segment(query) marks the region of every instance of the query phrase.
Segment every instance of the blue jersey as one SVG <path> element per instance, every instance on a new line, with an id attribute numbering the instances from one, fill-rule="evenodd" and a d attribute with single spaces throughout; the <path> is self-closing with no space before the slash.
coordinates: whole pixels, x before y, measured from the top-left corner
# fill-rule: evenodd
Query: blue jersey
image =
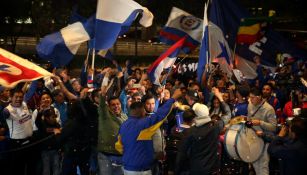
<path id="1" fill-rule="evenodd" d="M 242 102 L 244 103 L 236 103 L 234 106 L 233 113 L 235 117 L 240 116 L 247 116 L 248 112 L 247 107 L 248 109 L 248 103 L 246 102 Z"/>
<path id="2" fill-rule="evenodd" d="M 127 120 L 121 125 L 118 137 L 118 141 L 115 145 L 116 149 L 123 154 L 123 159 L 122 157 L 123 165 L 125 170 L 136 171 L 142 171 L 150 169 L 154 161 L 154 153 L 152 137 L 155 133 L 157 129 L 159 129 L 163 122 L 170 113 L 172 109 L 172 104 L 174 103 L 174 99 L 170 99 L 165 103 L 159 108 L 158 108 L 157 112 L 148 117 L 142 118 L 135 116 L 129 116 L 128 120 Z"/>

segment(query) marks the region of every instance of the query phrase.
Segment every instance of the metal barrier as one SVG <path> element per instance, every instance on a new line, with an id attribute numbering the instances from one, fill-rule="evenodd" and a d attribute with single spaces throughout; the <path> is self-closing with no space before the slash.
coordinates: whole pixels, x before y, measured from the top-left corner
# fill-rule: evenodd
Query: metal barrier
<path id="1" fill-rule="evenodd" d="M 170 47 L 170 46 L 160 43 L 151 43 L 142 41 L 138 41 L 137 44 L 137 55 L 140 56 L 153 56 L 157 57 Z M 110 50 L 114 55 L 123 55 L 134 56 L 135 54 L 135 41 L 131 40 L 124 39 L 119 39 Z M 17 39 L 16 49 L 16 53 L 23 54 L 31 54 L 36 53 L 36 47 L 37 43 L 36 38 L 32 37 L 21 37 Z M 82 43 L 77 53 L 77 55 L 86 55 L 87 51 L 87 43 Z M 189 57 L 198 57 L 199 54 L 200 53 L 197 52 L 189 54 Z"/>

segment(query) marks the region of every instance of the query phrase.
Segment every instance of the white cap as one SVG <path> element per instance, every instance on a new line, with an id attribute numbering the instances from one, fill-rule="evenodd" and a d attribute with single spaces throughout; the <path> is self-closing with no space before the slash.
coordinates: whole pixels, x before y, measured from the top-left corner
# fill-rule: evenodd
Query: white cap
<path id="1" fill-rule="evenodd" d="M 203 104 L 199 103 L 195 103 L 192 108 L 195 114 L 196 114 L 196 118 L 194 118 L 194 123 L 195 121 L 196 126 L 200 126 L 205 124 L 211 121 L 211 117 L 209 115 L 209 110 L 207 106 Z"/>

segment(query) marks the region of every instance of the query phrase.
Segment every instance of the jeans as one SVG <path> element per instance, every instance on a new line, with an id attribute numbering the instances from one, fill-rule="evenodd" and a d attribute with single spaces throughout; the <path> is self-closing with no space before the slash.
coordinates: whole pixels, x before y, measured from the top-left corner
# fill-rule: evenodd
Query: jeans
<path id="1" fill-rule="evenodd" d="M 263 152 L 262 154 L 258 160 L 252 163 L 254 169 L 256 173 L 256 175 L 269 175 L 269 162 L 270 160 L 269 155 L 267 151 L 269 143 L 265 143 L 265 147 Z"/>
<path id="2" fill-rule="evenodd" d="M 64 152 L 64 155 L 62 167 L 62 175 L 75 175 L 77 172 L 77 167 L 79 167 L 81 175 L 88 175 L 89 173 L 89 164 L 90 154 L 91 154 L 90 150 L 84 150 L 82 151 L 77 151 L 72 153 L 70 152 Z"/>
<path id="3" fill-rule="evenodd" d="M 96 150 L 92 150 L 90 157 L 89 164 L 90 174 L 97 174 L 98 168 L 97 156 L 97 152 Z"/>
<path id="4" fill-rule="evenodd" d="M 97 156 L 98 158 L 98 175 L 122 175 L 124 174 L 122 168 L 122 166 L 112 161 L 109 156 L 106 155 L 100 152 L 99 151 Z"/>
<path id="5" fill-rule="evenodd" d="M 152 171 L 151 170 L 143 171 L 129 171 L 124 169 L 124 175 L 152 175 Z"/>
<path id="6" fill-rule="evenodd" d="M 50 175 L 52 171 L 52 175 L 60 175 L 60 158 L 59 154 L 57 150 L 43 150 L 41 154 L 43 166 L 43 174 L 46 175 Z"/>

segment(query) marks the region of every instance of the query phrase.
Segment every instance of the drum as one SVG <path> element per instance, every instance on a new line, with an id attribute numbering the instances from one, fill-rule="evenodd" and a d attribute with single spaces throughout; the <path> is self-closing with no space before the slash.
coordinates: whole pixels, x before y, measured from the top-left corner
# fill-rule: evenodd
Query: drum
<path id="1" fill-rule="evenodd" d="M 250 163 L 254 162 L 259 159 L 264 149 L 264 142 L 262 138 L 258 137 L 255 131 L 251 128 L 246 127 L 244 123 L 243 123 L 232 125 L 226 130 L 224 144 L 226 151 L 230 157 L 231 157 L 236 160 L 240 160 L 245 162 Z"/>

